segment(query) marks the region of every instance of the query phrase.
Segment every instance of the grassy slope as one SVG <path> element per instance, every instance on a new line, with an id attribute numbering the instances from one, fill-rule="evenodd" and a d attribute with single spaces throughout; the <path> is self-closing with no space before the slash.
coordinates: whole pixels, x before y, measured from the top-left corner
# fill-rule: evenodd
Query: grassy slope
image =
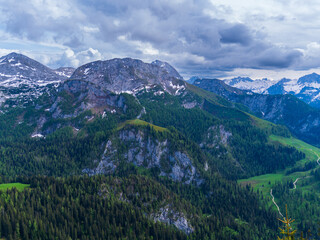
<path id="1" fill-rule="evenodd" d="M 290 180 L 294 181 L 299 178 L 307 177 L 310 173 L 311 170 L 303 172 L 295 172 L 285 176 L 285 172 L 291 169 L 292 167 L 284 169 L 286 170 L 279 171 L 273 174 L 268 174 L 257 176 L 247 179 L 242 179 L 238 181 L 241 185 L 245 185 L 250 184 L 256 190 L 262 191 L 265 196 L 269 196 L 270 190 L 276 182 L 284 182 Z M 294 167 L 301 165 L 303 165 L 308 162 L 315 161 L 318 159 L 317 155 L 320 155 L 320 149 L 297 139 L 293 138 L 286 138 L 278 136 L 272 135 L 268 138 L 273 142 L 278 142 L 284 145 L 292 146 L 305 153 L 306 156 L 305 159 L 298 161 Z M 311 186 L 304 186 L 302 190 L 306 191 Z M 302 179 L 296 184 L 299 189 L 299 183 L 304 180 Z"/>
<path id="2" fill-rule="evenodd" d="M 0 184 L 0 191 L 6 191 L 7 189 L 11 189 L 15 187 L 18 191 L 22 191 L 26 188 L 29 188 L 30 186 L 29 184 L 15 183 L 8 183 L 4 184 Z"/>
<path id="3" fill-rule="evenodd" d="M 123 123 L 121 123 L 117 129 L 118 130 L 119 130 L 128 125 L 143 126 L 149 126 L 155 130 L 159 132 L 169 131 L 168 130 L 168 129 L 154 125 L 145 121 L 138 119 L 134 119 L 132 120 L 128 120 Z"/>

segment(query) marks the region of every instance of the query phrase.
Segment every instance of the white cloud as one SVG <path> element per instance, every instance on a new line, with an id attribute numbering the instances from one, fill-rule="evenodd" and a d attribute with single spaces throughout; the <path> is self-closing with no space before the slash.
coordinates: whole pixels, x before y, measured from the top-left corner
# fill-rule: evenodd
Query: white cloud
<path id="1" fill-rule="evenodd" d="M 100 52 L 96 49 L 90 48 L 86 50 L 75 53 L 72 49 L 68 48 L 64 52 L 61 58 L 56 60 L 56 65 L 63 66 L 67 66 L 78 67 L 86 63 L 98 60 L 101 60 L 102 56 Z"/>

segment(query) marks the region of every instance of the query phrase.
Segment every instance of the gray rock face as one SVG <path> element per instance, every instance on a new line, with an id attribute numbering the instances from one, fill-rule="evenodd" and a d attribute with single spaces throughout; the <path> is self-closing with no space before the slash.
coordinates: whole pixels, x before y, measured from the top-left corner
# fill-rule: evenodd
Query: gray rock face
<path id="1" fill-rule="evenodd" d="M 152 64 L 145 63 L 139 60 L 126 58 L 124 59 L 114 59 L 106 61 L 98 61 L 86 64 L 76 69 L 70 78 L 72 80 L 85 80 L 100 86 L 103 90 L 107 90 L 114 93 L 122 93 L 120 92 L 134 93 L 146 87 L 151 87 L 155 85 L 159 85 L 166 91 L 171 94 L 178 95 L 184 91 L 186 87 L 185 83 L 182 78 L 169 64 L 160 62 L 159 61 Z"/>
<path id="2" fill-rule="evenodd" d="M 183 213 L 174 211 L 171 207 L 170 205 L 160 209 L 158 213 L 157 213 L 152 216 L 154 220 L 155 221 L 159 221 L 170 225 L 174 225 L 176 227 L 180 230 L 188 234 L 192 233 L 194 230 Z"/>
<path id="3" fill-rule="evenodd" d="M 121 95 L 112 94 L 111 92 L 103 90 L 98 86 L 89 82 L 77 80 L 73 80 L 64 82 L 58 89 L 59 92 L 64 92 L 71 95 L 74 99 L 72 103 L 75 107 L 71 114 L 67 114 L 63 113 L 59 107 L 59 105 L 64 99 L 60 97 L 57 98 L 55 102 L 52 106 L 49 111 L 53 113 L 53 118 L 64 118 L 75 117 L 85 110 L 103 107 L 103 110 L 106 110 L 110 112 L 114 110 L 120 108 L 125 112 L 125 101 L 123 96 Z"/>
<path id="4" fill-rule="evenodd" d="M 116 138 L 108 141 L 101 159 L 97 167 L 91 170 L 87 169 L 84 172 L 91 174 L 110 173 L 114 172 L 118 164 L 120 159 L 124 160 L 137 166 L 140 166 L 148 168 L 152 168 L 156 167 L 160 169 L 160 176 L 167 176 L 175 181 L 182 182 L 186 184 L 190 184 L 194 182 L 197 184 L 201 184 L 202 180 L 199 175 L 191 160 L 186 153 L 177 151 L 173 152 L 170 152 L 170 147 L 171 143 L 167 140 L 161 141 L 145 135 L 144 131 L 132 129 L 133 130 L 121 130 Z M 118 149 L 125 149 L 121 151 Z"/>
<path id="5" fill-rule="evenodd" d="M 178 79 L 183 80 L 183 79 L 180 75 L 171 65 L 166 62 L 161 61 L 157 60 L 156 60 L 151 63 L 153 65 L 159 66 L 159 67 L 164 69 L 172 76 Z"/>
<path id="6" fill-rule="evenodd" d="M 183 107 L 187 109 L 191 109 L 194 108 L 199 105 L 199 103 L 195 101 L 191 101 L 193 102 L 186 102 L 182 104 Z"/>
<path id="7" fill-rule="evenodd" d="M 205 146 L 208 148 L 218 148 L 220 144 L 224 145 L 228 145 L 227 144 L 229 140 L 232 136 L 232 133 L 228 131 L 226 131 L 224 126 L 222 125 L 218 125 L 220 126 L 213 126 L 209 128 L 205 137 L 203 141 L 200 145 L 201 147 Z"/>

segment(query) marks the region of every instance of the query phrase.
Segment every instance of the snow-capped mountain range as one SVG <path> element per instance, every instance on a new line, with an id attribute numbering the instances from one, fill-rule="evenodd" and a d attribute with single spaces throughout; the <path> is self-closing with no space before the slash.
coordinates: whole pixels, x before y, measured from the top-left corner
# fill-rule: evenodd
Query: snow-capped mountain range
<path id="1" fill-rule="evenodd" d="M 250 90 L 253 92 L 262 94 L 263 93 L 271 86 L 276 82 L 274 82 L 266 78 L 254 80 L 250 79 L 252 78 L 244 77 L 246 78 L 240 77 L 238 77 L 236 78 L 224 80 L 226 84 L 227 84 L 233 87 L 244 90 Z"/>
<path id="2" fill-rule="evenodd" d="M 312 74 L 306 75 L 298 79 L 290 79 L 284 78 L 278 81 L 272 81 L 266 78 L 262 79 L 253 80 L 247 77 L 239 77 L 231 79 L 222 80 L 227 84 L 233 87 L 244 90 L 249 90 L 256 93 L 263 94 L 268 94 L 272 95 L 281 94 L 290 94 L 294 95 L 303 101 L 315 107 L 320 108 L 320 75 L 313 73 Z"/>

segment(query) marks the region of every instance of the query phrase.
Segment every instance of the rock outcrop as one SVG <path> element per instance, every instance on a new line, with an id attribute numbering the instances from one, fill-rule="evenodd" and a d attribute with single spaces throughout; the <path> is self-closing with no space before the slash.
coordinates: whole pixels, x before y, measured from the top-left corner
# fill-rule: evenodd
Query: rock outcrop
<path id="1" fill-rule="evenodd" d="M 104 152 L 97 166 L 93 169 L 84 169 L 83 173 L 93 174 L 110 173 L 114 172 L 121 161 L 124 160 L 125 162 L 150 169 L 153 168 L 158 168 L 160 171 L 159 175 L 168 177 L 175 181 L 182 182 L 186 184 L 194 183 L 198 185 L 203 181 L 200 176 L 192 161 L 186 152 L 182 152 L 178 150 L 172 150 L 170 141 L 166 139 L 162 141 L 159 140 L 147 135 L 143 130 L 133 129 L 127 130 L 122 130 L 117 133 L 116 136 L 109 140 L 106 144 Z"/>
<path id="2" fill-rule="evenodd" d="M 173 225 L 180 230 L 188 234 L 192 233 L 194 230 L 193 228 L 186 217 L 183 213 L 179 212 L 173 210 L 170 205 L 168 205 L 163 208 L 160 208 L 159 212 L 152 215 L 152 219 L 153 217 L 154 221 L 158 221 L 171 225 Z"/>

